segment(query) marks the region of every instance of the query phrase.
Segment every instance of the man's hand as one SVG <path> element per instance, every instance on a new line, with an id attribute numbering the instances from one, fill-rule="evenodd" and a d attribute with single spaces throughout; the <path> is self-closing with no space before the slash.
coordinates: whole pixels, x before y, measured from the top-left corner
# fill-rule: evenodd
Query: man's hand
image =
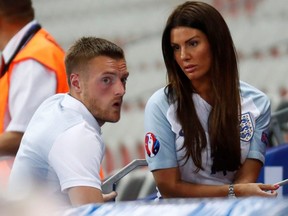
<path id="1" fill-rule="evenodd" d="M 104 202 L 112 201 L 112 200 L 116 198 L 117 194 L 117 192 L 113 191 L 108 194 L 103 194 L 103 198 Z"/>

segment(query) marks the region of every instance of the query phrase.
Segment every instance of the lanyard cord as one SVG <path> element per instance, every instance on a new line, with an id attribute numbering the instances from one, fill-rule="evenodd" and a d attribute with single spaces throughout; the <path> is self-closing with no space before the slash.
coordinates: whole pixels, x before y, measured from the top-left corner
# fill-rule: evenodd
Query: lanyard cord
<path id="1" fill-rule="evenodd" d="M 41 25 L 37 23 L 38 24 L 33 25 L 26 33 L 19 44 L 12 56 L 6 64 L 5 62 L 5 64 L 2 71 L 0 71 L 0 78 L 6 73 L 11 63 L 15 57 L 23 47 L 23 46 L 27 44 L 32 37 L 41 29 Z"/>

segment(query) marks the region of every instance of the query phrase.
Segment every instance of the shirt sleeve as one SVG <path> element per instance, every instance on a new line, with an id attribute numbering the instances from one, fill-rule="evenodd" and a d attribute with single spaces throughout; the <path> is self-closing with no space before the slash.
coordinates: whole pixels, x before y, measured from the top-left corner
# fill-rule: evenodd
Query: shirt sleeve
<path id="1" fill-rule="evenodd" d="M 73 127 L 68 130 L 60 136 L 56 140 L 52 147 L 48 157 L 49 163 L 56 173 L 59 179 L 62 191 L 72 187 L 79 186 L 88 186 L 97 188 L 101 190 L 101 183 L 99 171 L 101 162 L 104 154 L 104 145 L 100 136 L 94 132 L 96 130 L 92 128 L 84 122 Z"/>
<path id="2" fill-rule="evenodd" d="M 270 102 L 267 96 L 261 95 L 263 96 L 258 98 L 254 101 L 256 106 L 259 109 L 260 113 L 258 117 L 255 122 L 255 129 L 253 137 L 251 141 L 250 149 L 248 154 L 248 158 L 257 159 L 261 161 L 264 165 L 265 159 L 266 148 L 269 143 L 268 138 L 270 124 L 271 116 L 271 109 Z"/>
<path id="3" fill-rule="evenodd" d="M 178 166 L 175 147 L 175 133 L 171 130 L 171 126 L 166 116 L 168 111 L 169 106 L 163 91 L 159 92 L 159 91 L 151 97 L 148 101 L 145 108 L 144 120 L 145 134 L 145 152 L 146 158 L 149 168 L 151 171 L 159 169 L 176 167 Z"/>
<path id="4" fill-rule="evenodd" d="M 10 122 L 7 126 L 7 131 L 17 131 L 24 132 L 32 116 L 40 104 L 47 98 L 52 95 L 56 93 L 56 78 L 55 73 L 36 61 L 29 59 L 30 60 L 22 61 L 15 65 L 11 78 L 9 97 Z"/>

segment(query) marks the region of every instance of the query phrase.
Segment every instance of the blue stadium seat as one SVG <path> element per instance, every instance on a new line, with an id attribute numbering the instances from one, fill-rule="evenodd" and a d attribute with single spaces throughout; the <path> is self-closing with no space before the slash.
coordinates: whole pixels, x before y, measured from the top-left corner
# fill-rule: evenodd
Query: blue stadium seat
<path id="1" fill-rule="evenodd" d="M 257 182 L 268 183 L 272 183 L 272 184 L 282 180 L 288 178 L 288 144 L 283 144 L 267 149 L 266 155 L 265 164 L 262 169 Z M 288 196 L 288 185 L 286 185 L 281 187 L 278 191 L 279 196 Z"/>

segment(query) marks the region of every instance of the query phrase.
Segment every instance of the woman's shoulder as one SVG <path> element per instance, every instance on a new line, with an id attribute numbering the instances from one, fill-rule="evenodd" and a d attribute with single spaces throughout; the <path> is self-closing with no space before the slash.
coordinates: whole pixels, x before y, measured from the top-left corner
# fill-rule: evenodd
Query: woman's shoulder
<path id="1" fill-rule="evenodd" d="M 266 100 L 268 99 L 268 96 L 261 90 L 252 85 L 247 83 L 243 81 L 240 81 L 240 86 L 241 96 L 244 97 L 258 97 L 262 98 Z"/>
<path id="2" fill-rule="evenodd" d="M 242 105 L 246 104 L 250 104 L 249 107 L 251 107 L 251 104 L 255 104 L 253 106 L 257 107 L 257 109 L 264 110 L 270 109 L 269 108 L 271 104 L 269 97 L 262 91 L 255 87 L 245 82 L 241 81 L 240 82 L 240 92 L 242 101 Z"/>
<path id="3" fill-rule="evenodd" d="M 167 99 L 166 89 L 164 86 L 153 93 L 150 97 L 147 102 L 146 107 L 157 107 L 161 109 L 167 109 L 169 106 L 168 97 Z"/>
<path id="4" fill-rule="evenodd" d="M 148 100 L 148 102 L 151 101 L 156 102 L 163 101 L 167 100 L 166 92 L 166 88 L 164 87 L 161 88 L 157 90 L 152 94 Z"/>

